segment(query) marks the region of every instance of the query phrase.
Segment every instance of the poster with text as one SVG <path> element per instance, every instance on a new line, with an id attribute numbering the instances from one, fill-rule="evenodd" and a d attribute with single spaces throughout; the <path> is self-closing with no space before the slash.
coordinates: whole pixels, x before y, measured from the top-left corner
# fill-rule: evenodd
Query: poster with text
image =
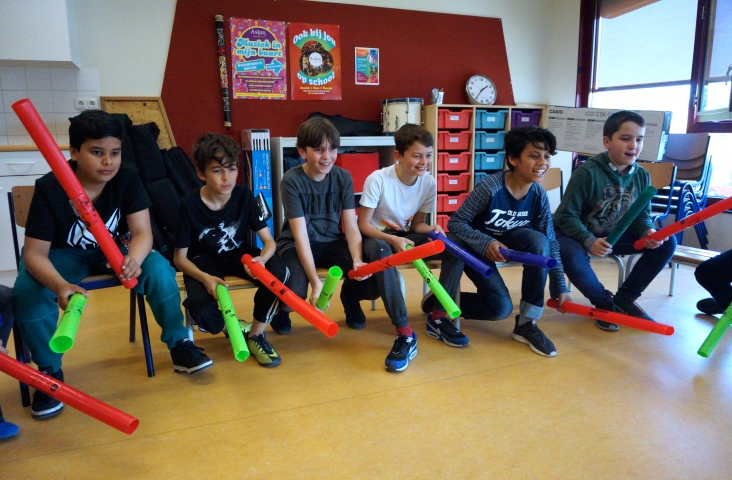
<path id="1" fill-rule="evenodd" d="M 341 100 L 341 60 L 339 30 L 339 25 L 290 23 L 288 35 L 290 52 L 291 91 L 293 100 Z"/>
<path id="2" fill-rule="evenodd" d="M 268 99 L 285 100 L 287 96 L 286 45 L 286 23 L 273 21 L 230 18 L 230 22 L 232 53 L 232 86 L 234 99 Z"/>
<path id="3" fill-rule="evenodd" d="M 356 85 L 379 85 L 379 48 L 373 48 L 355 47 L 355 81 Z"/>

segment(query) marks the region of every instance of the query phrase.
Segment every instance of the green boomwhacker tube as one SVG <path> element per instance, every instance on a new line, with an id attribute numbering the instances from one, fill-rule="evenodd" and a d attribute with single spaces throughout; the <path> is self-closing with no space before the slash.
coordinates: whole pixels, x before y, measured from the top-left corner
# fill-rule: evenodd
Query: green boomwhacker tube
<path id="1" fill-rule="evenodd" d="M 236 360 L 242 362 L 248 358 L 250 354 L 248 349 L 235 311 L 227 287 L 221 284 L 217 284 L 216 289 L 217 297 L 234 353 Z"/>
<path id="2" fill-rule="evenodd" d="M 411 262 L 425 281 L 437 299 L 443 307 L 448 315 L 453 319 L 458 318 L 461 314 L 461 310 L 456 304 L 444 288 L 434 276 L 422 258 Z M 412 248 L 412 245 L 407 245 L 406 249 Z"/>
<path id="3" fill-rule="evenodd" d="M 705 358 L 709 357 L 721 338 L 732 323 L 732 304 L 730 304 L 725 311 L 721 318 L 717 322 L 708 336 L 697 352 L 701 356 Z"/>
<path id="4" fill-rule="evenodd" d="M 79 326 L 82 313 L 87 301 L 86 297 L 79 293 L 74 293 L 70 298 L 63 315 L 53 336 L 49 342 L 49 346 L 54 353 L 65 353 L 73 347 L 75 341 L 75 337 Z"/>
<path id="5" fill-rule="evenodd" d="M 631 224 L 646 207 L 658 191 L 659 190 L 649 184 L 643 191 L 632 205 L 628 209 L 625 214 L 618 223 L 606 237 L 606 241 L 612 245 L 614 245 Z"/>
<path id="6" fill-rule="evenodd" d="M 342 277 L 343 274 L 342 269 L 337 266 L 334 266 L 329 269 L 328 274 L 324 283 L 320 294 L 316 302 L 316 306 L 320 311 L 325 311 L 339 281 Z"/>

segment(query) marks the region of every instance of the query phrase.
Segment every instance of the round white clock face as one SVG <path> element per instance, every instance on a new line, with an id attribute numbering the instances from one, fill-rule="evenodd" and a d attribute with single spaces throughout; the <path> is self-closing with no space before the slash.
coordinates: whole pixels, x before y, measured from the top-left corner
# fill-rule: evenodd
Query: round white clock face
<path id="1" fill-rule="evenodd" d="M 470 103 L 481 105 L 492 105 L 495 101 L 497 97 L 497 94 L 495 86 L 491 80 L 485 76 L 481 75 L 474 75 L 466 82 L 466 92 Z"/>

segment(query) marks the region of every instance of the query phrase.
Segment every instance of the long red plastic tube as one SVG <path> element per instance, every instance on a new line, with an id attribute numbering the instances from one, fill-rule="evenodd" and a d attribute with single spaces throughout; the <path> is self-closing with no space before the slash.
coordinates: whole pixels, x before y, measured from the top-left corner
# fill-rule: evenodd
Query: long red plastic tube
<path id="1" fill-rule="evenodd" d="M 399 265 L 428 257 L 435 254 L 445 251 L 445 244 L 440 240 L 436 240 L 411 249 L 396 253 L 382 259 L 374 261 L 360 267 L 356 270 L 351 270 L 347 273 L 350 279 L 373 274 Z"/>
<path id="2" fill-rule="evenodd" d="M 252 261 L 251 255 L 246 254 L 241 257 L 241 262 L 246 265 L 255 277 L 262 282 L 264 286 L 274 293 L 277 297 L 319 330 L 327 336 L 331 338 L 337 334 L 339 328 L 337 324 L 328 318 L 322 313 L 289 289 L 260 263 Z"/>
<path id="3" fill-rule="evenodd" d="M 564 302 L 562 306 L 562 311 L 592 318 L 633 328 L 650 332 L 669 336 L 673 334 L 674 330 L 673 326 L 654 322 L 623 314 L 589 307 L 570 302 Z M 547 302 L 547 307 L 559 309 L 559 301 L 550 298 Z"/>
<path id="4" fill-rule="evenodd" d="M 94 237 L 115 273 L 119 277 L 122 271 L 123 256 L 72 169 L 67 162 L 31 101 L 27 98 L 13 103 L 12 107 L 48 163 L 57 179 L 72 202 L 75 209 Z M 130 289 L 137 285 L 137 279 L 132 278 L 121 282 L 126 288 Z"/>
<path id="5" fill-rule="evenodd" d="M 6 355 L 0 354 L 0 370 L 10 376 L 41 391 L 50 396 L 126 434 L 132 434 L 137 428 L 139 424 L 139 419 L 113 407 L 32 368 Z"/>
<path id="6" fill-rule="evenodd" d="M 634 244 L 634 249 L 639 250 L 645 248 L 644 243 L 646 239 L 651 239 L 659 241 L 693 226 L 709 218 L 732 208 L 732 197 L 727 198 L 718 202 L 687 217 L 669 225 L 661 229 L 650 235 L 637 240 Z"/>

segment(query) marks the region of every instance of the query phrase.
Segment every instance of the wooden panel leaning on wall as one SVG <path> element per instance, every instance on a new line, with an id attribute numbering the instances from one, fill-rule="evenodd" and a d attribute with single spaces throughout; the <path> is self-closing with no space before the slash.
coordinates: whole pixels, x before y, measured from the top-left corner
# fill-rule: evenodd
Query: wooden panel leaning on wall
<path id="1" fill-rule="evenodd" d="M 169 149 L 177 145 L 176 144 L 161 97 L 100 97 L 101 110 L 111 113 L 122 113 L 127 114 L 135 125 L 143 124 L 151 122 L 155 122 L 160 130 L 157 142 L 161 149 Z"/>

